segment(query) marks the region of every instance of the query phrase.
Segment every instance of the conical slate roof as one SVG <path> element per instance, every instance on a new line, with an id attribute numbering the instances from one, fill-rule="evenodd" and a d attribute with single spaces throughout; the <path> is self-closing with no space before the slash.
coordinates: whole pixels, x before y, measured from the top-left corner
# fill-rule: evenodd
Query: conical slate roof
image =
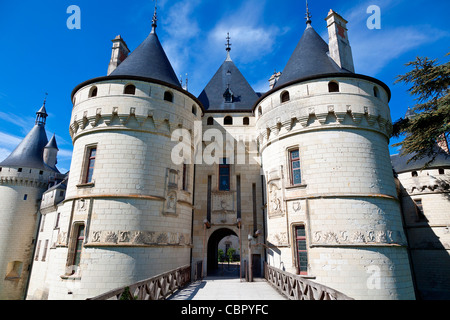
<path id="1" fill-rule="evenodd" d="M 51 148 L 59 150 L 56 142 L 55 134 L 54 133 L 52 137 L 45 147 L 46 148 Z"/>
<path id="2" fill-rule="evenodd" d="M 39 169 L 46 169 L 43 160 L 43 151 L 48 142 L 45 127 L 41 125 L 36 124 L 23 140 L 9 156 L 4 161 L 0 163 L 0 166 L 4 166 L 23 167 Z"/>
<path id="3" fill-rule="evenodd" d="M 259 97 L 258 96 L 242 74 L 228 55 L 226 59 L 215 74 L 201 93 L 198 98 L 207 111 L 251 111 L 253 105 Z M 225 95 L 231 95 L 231 99 L 226 100 Z"/>
<path id="4" fill-rule="evenodd" d="M 162 81 L 178 87 L 181 87 L 180 83 L 168 59 L 155 31 L 153 30 L 144 41 L 108 76 L 134 76 L 148 78 Z"/>
<path id="5" fill-rule="evenodd" d="M 319 35 L 309 23 L 289 60 L 288 61 L 282 74 L 275 86 L 275 88 L 287 83 L 301 79 L 321 75 L 341 73 L 350 73 L 350 72 L 339 67 L 328 54 L 329 50 L 329 46 Z"/>

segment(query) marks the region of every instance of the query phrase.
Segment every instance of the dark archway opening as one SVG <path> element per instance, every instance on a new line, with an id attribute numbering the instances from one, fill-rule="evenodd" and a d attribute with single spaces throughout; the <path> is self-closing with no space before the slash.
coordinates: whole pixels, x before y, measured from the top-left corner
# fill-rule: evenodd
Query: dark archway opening
<path id="1" fill-rule="evenodd" d="M 238 263 L 220 262 L 219 264 L 219 243 L 223 238 L 231 235 L 238 237 L 235 232 L 230 229 L 226 228 L 222 228 L 213 232 L 209 238 L 207 248 L 208 251 L 207 256 L 207 270 L 208 276 L 220 276 L 235 277 L 239 277 L 240 268 L 240 264 Z M 238 248 L 240 252 L 240 248 Z"/>

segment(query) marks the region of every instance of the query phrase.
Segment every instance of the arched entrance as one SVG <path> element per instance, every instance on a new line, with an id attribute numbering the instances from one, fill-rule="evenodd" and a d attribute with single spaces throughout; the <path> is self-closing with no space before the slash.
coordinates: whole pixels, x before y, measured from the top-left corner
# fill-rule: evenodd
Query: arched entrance
<path id="1" fill-rule="evenodd" d="M 240 265 L 238 264 L 232 264 L 231 267 L 228 263 L 226 264 L 221 264 L 219 269 L 219 257 L 218 250 L 219 243 L 223 238 L 231 235 L 238 237 L 238 236 L 233 230 L 226 228 L 220 228 L 212 233 L 208 240 L 207 250 L 207 268 L 208 276 L 212 275 L 219 276 L 219 275 L 226 276 L 234 276 L 239 277 Z"/>

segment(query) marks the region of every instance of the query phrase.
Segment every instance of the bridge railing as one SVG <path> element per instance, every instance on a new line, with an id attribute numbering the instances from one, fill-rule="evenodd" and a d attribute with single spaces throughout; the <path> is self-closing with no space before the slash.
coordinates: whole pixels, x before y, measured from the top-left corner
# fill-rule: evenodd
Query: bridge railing
<path id="1" fill-rule="evenodd" d="M 183 287 L 191 281 L 191 268 L 189 264 L 185 266 L 181 267 L 153 277 L 133 284 L 131 285 L 115 289 L 100 295 L 87 300 L 164 300 L 178 289 Z"/>
<path id="2" fill-rule="evenodd" d="M 355 300 L 338 291 L 293 274 L 284 271 L 273 267 L 265 263 L 264 266 L 265 279 L 282 294 L 291 300 Z"/>

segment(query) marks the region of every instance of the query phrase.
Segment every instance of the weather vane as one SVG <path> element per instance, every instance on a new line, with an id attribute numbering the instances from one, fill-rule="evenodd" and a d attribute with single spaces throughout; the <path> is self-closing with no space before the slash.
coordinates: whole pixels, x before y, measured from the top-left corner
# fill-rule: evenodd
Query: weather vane
<path id="1" fill-rule="evenodd" d="M 311 15 L 309 11 L 308 2 L 307 0 L 306 1 L 306 22 L 307 24 L 311 24 Z"/>
<path id="2" fill-rule="evenodd" d="M 155 30 L 157 26 L 157 0 L 151 0 L 155 2 L 154 14 L 152 20 L 152 32 L 155 32 Z"/>
<path id="3" fill-rule="evenodd" d="M 229 51 L 231 50 L 231 46 L 232 44 L 230 43 L 230 39 L 231 39 L 229 35 L 229 33 L 227 33 L 227 36 L 226 41 L 227 39 L 226 48 L 227 46 L 226 50 Z"/>

